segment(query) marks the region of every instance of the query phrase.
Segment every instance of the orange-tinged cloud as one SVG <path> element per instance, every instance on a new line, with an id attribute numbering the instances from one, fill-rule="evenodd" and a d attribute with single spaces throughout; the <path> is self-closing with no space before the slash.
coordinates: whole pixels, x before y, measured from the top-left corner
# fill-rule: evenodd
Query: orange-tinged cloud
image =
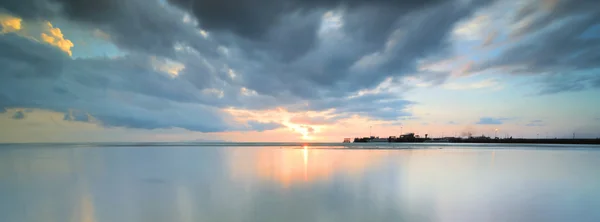
<path id="1" fill-rule="evenodd" d="M 51 23 L 47 21 L 45 24 L 47 27 L 47 33 L 41 33 L 41 37 L 43 41 L 58 48 L 72 56 L 71 48 L 75 45 L 70 41 L 71 40 L 65 39 L 63 34 L 59 28 L 55 28 Z"/>
<path id="2" fill-rule="evenodd" d="M 267 110 L 249 110 L 229 108 L 223 110 L 232 115 L 240 122 L 244 122 L 252 120 L 263 122 L 272 122 L 279 123 L 287 127 L 287 129 L 296 134 L 300 134 L 302 140 L 316 140 L 315 136 L 325 128 L 327 127 L 323 122 L 315 121 L 317 120 L 330 121 L 330 118 L 335 116 L 330 111 L 318 112 L 311 111 L 305 112 L 290 112 L 283 108 L 279 108 Z"/>
<path id="3" fill-rule="evenodd" d="M 4 15 L 0 14 L 0 25 L 2 29 L 1 29 L 0 33 L 5 33 L 14 32 L 18 31 L 22 29 L 22 19 L 8 15 Z"/>

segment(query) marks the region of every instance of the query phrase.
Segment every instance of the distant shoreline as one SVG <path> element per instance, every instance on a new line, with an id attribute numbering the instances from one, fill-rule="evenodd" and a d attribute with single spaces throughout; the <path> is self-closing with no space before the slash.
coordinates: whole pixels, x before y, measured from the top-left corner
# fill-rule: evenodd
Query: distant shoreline
<path id="1" fill-rule="evenodd" d="M 571 144 L 576 145 L 580 144 L 585 145 L 585 144 L 592 145 L 600 145 L 600 139 L 537 139 L 515 138 L 505 138 L 501 139 L 497 138 L 496 139 L 488 138 L 448 138 L 438 139 L 416 138 L 409 139 L 392 139 L 386 143 L 467 143 L 490 144 L 555 144 L 562 144 L 566 145 Z M 366 140 L 362 139 L 360 140 L 356 140 L 352 143 L 374 143 Z M 382 141 L 377 141 L 380 143 Z"/>
<path id="2" fill-rule="evenodd" d="M 41 147 L 45 146 L 58 147 L 79 147 L 83 148 L 88 147 L 158 147 L 162 146 L 167 147 L 223 147 L 227 146 L 238 147 L 329 147 L 360 147 L 387 146 L 392 147 L 398 145 L 402 146 L 421 145 L 433 146 L 438 145 L 463 145 L 467 146 L 480 144 L 495 145 L 516 145 L 520 144 L 525 145 L 600 145 L 600 139 L 491 139 L 487 140 L 477 139 L 449 139 L 448 141 L 424 142 L 430 139 L 416 138 L 415 140 L 407 141 L 398 141 L 390 142 L 386 141 L 345 143 L 339 142 L 101 142 L 79 143 L 0 143 L 0 148 L 13 147 L 17 148 L 30 147 Z"/>

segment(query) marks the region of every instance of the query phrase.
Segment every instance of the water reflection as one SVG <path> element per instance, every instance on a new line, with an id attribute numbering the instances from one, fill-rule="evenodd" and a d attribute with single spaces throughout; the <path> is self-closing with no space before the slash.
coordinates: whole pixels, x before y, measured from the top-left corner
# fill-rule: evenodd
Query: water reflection
<path id="1" fill-rule="evenodd" d="M 600 221 L 600 177 L 596 174 L 600 163 L 600 152 L 592 150 L 518 150 L 437 149 L 415 150 L 332 150 L 305 148 L 300 149 L 213 147 L 120 147 L 83 149 L 71 148 L 0 149 L 0 221 L 5 222 L 90 222 L 229 221 L 257 222 L 274 221 L 549 221 Z"/>
<path id="2" fill-rule="evenodd" d="M 359 175 L 371 165 L 377 163 L 382 164 L 383 160 L 389 155 L 390 150 L 374 150 L 369 152 L 369 155 L 351 150 L 337 150 L 313 149 L 308 146 L 304 146 L 300 149 L 281 149 L 277 148 L 253 149 L 240 148 L 236 149 L 232 149 L 229 153 L 229 162 L 232 175 L 242 180 L 251 177 L 257 177 L 278 182 L 284 187 L 288 187 L 295 183 L 307 183 L 330 178 L 335 173 L 341 173 L 349 175 Z"/>

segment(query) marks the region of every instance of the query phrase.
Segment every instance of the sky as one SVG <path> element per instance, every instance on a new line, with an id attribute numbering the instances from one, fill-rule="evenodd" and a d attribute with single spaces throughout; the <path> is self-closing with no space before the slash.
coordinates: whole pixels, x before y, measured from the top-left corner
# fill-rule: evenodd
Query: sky
<path id="1" fill-rule="evenodd" d="M 244 0 L 2 0 L 0 7 L 0 142 L 100 142 L 161 141 L 340 142 L 344 139 L 371 135 L 385 137 L 411 132 L 432 137 L 474 135 L 552 138 L 600 138 L 600 1 L 588 0 Z"/>

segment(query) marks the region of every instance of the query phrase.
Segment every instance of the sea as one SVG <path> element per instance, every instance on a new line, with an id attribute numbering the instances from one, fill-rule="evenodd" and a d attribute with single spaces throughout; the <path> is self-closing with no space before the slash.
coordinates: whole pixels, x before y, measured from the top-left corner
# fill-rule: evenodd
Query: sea
<path id="1" fill-rule="evenodd" d="M 279 222 L 371 222 L 387 221 L 427 222 L 431 221 L 472 222 L 596 222 L 600 221 L 600 146 L 584 145 L 454 144 L 408 144 L 275 143 L 104 143 L 84 144 L 0 144 L 0 222 Z"/>

